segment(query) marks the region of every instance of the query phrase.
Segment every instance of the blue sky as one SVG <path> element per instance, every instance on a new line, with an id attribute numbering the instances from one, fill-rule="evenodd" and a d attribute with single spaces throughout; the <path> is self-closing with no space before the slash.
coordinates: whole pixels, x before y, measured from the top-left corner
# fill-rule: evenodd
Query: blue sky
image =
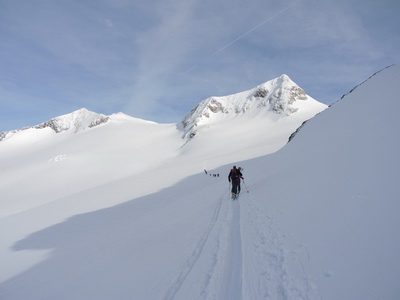
<path id="1" fill-rule="evenodd" d="M 211 96 L 222 96 L 246 90 L 286 73 L 311 96 L 327 105 L 337 101 L 342 95 L 380 69 L 400 61 L 400 0 L 161 0 L 0 0 L 0 132 L 40 123 L 83 107 L 107 115 L 121 111 L 132 116 L 162 123 L 179 122 L 189 110 L 202 100 Z"/>

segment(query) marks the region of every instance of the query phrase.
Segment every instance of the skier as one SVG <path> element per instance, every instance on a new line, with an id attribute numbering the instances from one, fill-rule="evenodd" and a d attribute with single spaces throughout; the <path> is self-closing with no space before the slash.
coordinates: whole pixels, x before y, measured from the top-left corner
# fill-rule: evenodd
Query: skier
<path id="1" fill-rule="evenodd" d="M 236 198 L 240 192 L 240 181 L 241 177 L 243 180 L 242 174 L 240 171 L 240 169 L 237 169 L 234 165 L 232 170 L 231 168 L 229 175 L 228 176 L 228 181 L 231 182 L 232 182 L 232 188 L 231 190 L 232 194 L 232 198 Z"/>

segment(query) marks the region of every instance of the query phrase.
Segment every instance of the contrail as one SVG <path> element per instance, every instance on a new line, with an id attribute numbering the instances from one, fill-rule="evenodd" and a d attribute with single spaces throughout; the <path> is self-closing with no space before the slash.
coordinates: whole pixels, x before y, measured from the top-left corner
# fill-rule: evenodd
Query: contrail
<path id="1" fill-rule="evenodd" d="M 245 33 L 238 37 L 221 48 L 217 50 L 208 56 L 204 58 L 196 64 L 191 67 L 179 75 L 182 76 L 189 72 L 193 69 L 200 65 L 202 63 L 209 58 L 214 56 L 221 52 L 227 48 L 234 44 L 248 35 L 265 24 L 271 20 L 284 12 L 289 9 L 296 4 L 302 0 L 298 0 L 293 2 L 289 5 L 276 13 L 257 25 Z"/>

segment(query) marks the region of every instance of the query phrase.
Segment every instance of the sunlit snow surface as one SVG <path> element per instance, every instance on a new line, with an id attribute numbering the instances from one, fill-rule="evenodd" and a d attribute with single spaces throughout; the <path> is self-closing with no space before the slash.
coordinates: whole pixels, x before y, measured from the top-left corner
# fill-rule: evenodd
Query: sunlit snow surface
<path id="1" fill-rule="evenodd" d="M 400 277 L 399 202 L 397 187 L 399 164 L 398 117 L 399 105 L 397 88 L 400 82 L 400 67 L 393 66 L 375 75 L 337 103 L 305 124 L 290 143 L 277 152 L 264 156 L 277 150 L 285 144 L 288 137 L 302 122 L 283 122 L 267 132 L 283 132 L 275 137 L 267 133 L 265 119 L 243 117 L 241 122 L 228 121 L 211 123 L 199 129 L 193 140 L 182 139 L 182 132 L 173 124 L 158 124 L 137 119 L 121 114 L 112 115 L 109 122 L 72 134 L 57 134 L 49 128 L 38 131 L 28 130 L 0 144 L 1 202 L 0 237 L 0 299 L 316 299 L 398 299 L 400 294 L 398 281 Z M 244 167 L 244 180 L 239 200 L 230 200 L 227 175 L 233 164 Z"/>

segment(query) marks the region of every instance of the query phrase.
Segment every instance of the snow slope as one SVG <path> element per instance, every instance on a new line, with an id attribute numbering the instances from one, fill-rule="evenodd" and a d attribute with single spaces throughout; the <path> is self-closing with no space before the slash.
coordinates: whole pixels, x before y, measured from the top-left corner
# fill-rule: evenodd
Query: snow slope
<path id="1" fill-rule="evenodd" d="M 213 160 L 199 159 L 200 152 L 188 151 L 196 143 L 201 146 L 199 135 L 183 146 L 176 147 L 175 139 L 182 142 L 180 133 L 174 126 L 149 123 L 122 115 L 113 116 L 118 120 L 72 135 L 57 135 L 57 139 L 36 139 L 28 152 L 17 146 L 22 140 L 0 147 L 1 164 L 13 189 L 1 188 L 11 197 L 27 187 L 32 194 L 25 194 L 21 205 L 0 218 L 0 248 L 1 254 L 0 299 L 281 299 L 399 299 L 400 291 L 397 281 L 400 276 L 400 243 L 397 231 L 399 227 L 397 180 L 399 143 L 395 138 L 398 126 L 397 88 L 400 78 L 400 66 L 394 66 L 377 74 L 325 111 L 306 123 L 289 144 L 276 153 L 239 162 L 242 151 L 231 162 L 244 167 L 245 181 L 239 201 L 229 200 L 229 187 L 226 177 L 232 164 L 218 167 Z M 150 162 L 147 152 L 135 159 L 121 151 L 117 155 L 112 145 L 123 136 L 127 141 L 126 152 L 134 147 L 154 152 Z M 78 161 L 83 174 L 62 172 L 47 176 L 35 194 L 32 189 L 49 170 L 55 172 L 54 165 L 65 170 Z M 88 159 L 92 159 L 93 150 L 111 159 L 90 174 Z M 24 176 L 15 165 L 17 159 L 31 163 L 32 176 Z M 149 136 L 142 146 L 136 145 L 137 138 L 144 130 Z M 73 190 L 54 198 L 45 195 L 59 192 L 67 187 Z M 44 197 L 43 204 L 29 207 L 28 200 L 35 202 Z M 87 182 L 96 173 L 103 183 Z M 206 164 L 209 173 L 222 175 L 216 178 L 201 171 Z M 127 160 L 125 166 L 117 173 L 113 166 L 121 166 Z M 217 145 L 226 142 L 221 138 L 213 142 Z M 168 155 L 158 161 L 152 161 L 159 155 Z M 72 180 L 62 185 L 59 180 Z"/>
<path id="2" fill-rule="evenodd" d="M 235 161 L 259 156 L 274 152 L 286 144 L 291 133 L 304 121 L 312 117 L 326 107 L 305 94 L 287 75 L 267 82 L 252 90 L 243 93 L 220 98 L 221 103 L 230 108 L 222 119 L 219 114 L 208 114 L 211 122 L 202 122 L 195 139 L 188 140 L 181 137 L 185 134 L 181 124 L 160 124 L 131 117 L 122 113 L 106 116 L 83 109 L 53 119 L 38 125 L 0 134 L 3 138 L 0 142 L 0 176 L 5 179 L 0 184 L 0 191 L 3 196 L 0 217 L 16 213 L 101 185 L 126 177 L 136 181 L 155 176 L 164 172 L 172 174 L 163 177 L 155 184 L 142 183 L 136 194 L 129 192 L 127 196 L 119 200 L 110 199 L 105 205 L 114 205 L 127 200 L 134 195 L 142 195 L 166 187 L 201 170 L 211 168 Z M 276 103 L 291 103 L 287 110 L 291 112 L 296 105 L 296 112 L 289 115 L 277 113 L 268 108 L 270 97 Z M 199 123 L 200 114 L 187 115 L 183 122 Z M 274 92 L 263 97 L 253 97 L 261 89 L 268 89 Z M 253 106 L 247 104 L 247 111 L 237 114 L 238 104 L 251 102 Z M 176 164 L 184 164 L 186 168 L 177 168 Z M 293 97 L 293 90 L 302 95 Z M 254 105 L 260 102 L 266 102 L 262 105 Z M 92 209 L 101 208 L 96 205 Z"/>
<path id="3" fill-rule="evenodd" d="M 109 116 L 110 121 L 89 130 L 73 131 L 56 134 L 51 128 L 39 129 L 31 128 L 13 135 L 2 142 L 0 147 L 1 165 L 0 175 L 4 179 L 0 184 L 0 191 L 3 196 L 0 216 L 6 216 L 39 206 L 66 196 L 126 177 L 135 176 L 141 176 L 165 164 L 172 158 L 177 156 L 182 140 L 178 133 L 174 124 L 159 124 L 130 117 L 120 113 Z M 110 205 L 118 203 L 110 200 Z"/>
<path id="4" fill-rule="evenodd" d="M 400 142 L 396 139 L 399 122 L 398 86 L 400 82 L 400 66 L 392 66 L 369 79 L 323 113 L 308 121 L 291 142 L 278 152 L 264 158 L 246 162 L 248 173 L 253 183 L 248 187 L 253 191 L 245 205 L 250 219 L 260 220 L 255 222 L 251 232 L 246 232 L 244 242 L 250 246 L 248 253 L 244 253 L 246 264 L 256 266 L 259 272 L 249 271 L 255 279 L 270 271 L 261 261 L 274 261 L 276 257 L 279 272 L 272 275 L 275 282 L 283 287 L 282 293 L 277 292 L 275 299 L 295 299 L 302 297 L 306 299 L 399 299 L 400 259 L 399 219 L 400 197 L 396 187 L 398 179 Z M 266 285 L 274 288 L 274 280 L 266 275 L 263 278 Z M 259 251 L 262 237 L 266 238 L 265 251 Z M 260 258 L 250 258 L 252 252 L 261 252 Z M 259 172 L 260 164 L 264 169 L 264 174 L 260 176 Z M 253 283 L 249 283 L 249 290 L 254 289 Z M 272 229 L 266 231 L 267 225 Z"/>

